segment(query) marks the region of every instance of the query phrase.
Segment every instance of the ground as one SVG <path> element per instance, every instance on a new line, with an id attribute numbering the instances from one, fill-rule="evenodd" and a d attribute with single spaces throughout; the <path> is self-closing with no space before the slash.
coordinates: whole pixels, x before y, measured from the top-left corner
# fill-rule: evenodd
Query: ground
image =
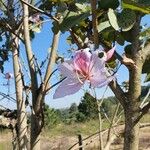
<path id="1" fill-rule="evenodd" d="M 41 150 L 66 150 L 72 145 L 78 141 L 78 137 L 76 136 L 70 136 L 60 135 L 56 137 L 54 137 L 42 136 L 42 139 Z M 145 127 L 141 129 L 140 130 L 140 146 L 139 150 L 150 150 L 150 127 Z M 11 150 L 11 132 L 7 131 L 8 132 L 1 132 L 0 137 L 0 150 Z M 90 138 L 89 142 L 90 144 L 84 148 L 86 149 L 84 150 L 95 150 L 97 149 L 98 141 L 97 143 L 98 139 L 96 138 L 92 140 Z M 111 150 L 122 150 L 122 144 L 123 140 L 121 139 L 117 140 L 112 144 Z M 94 142 L 91 142 L 92 141 Z"/>

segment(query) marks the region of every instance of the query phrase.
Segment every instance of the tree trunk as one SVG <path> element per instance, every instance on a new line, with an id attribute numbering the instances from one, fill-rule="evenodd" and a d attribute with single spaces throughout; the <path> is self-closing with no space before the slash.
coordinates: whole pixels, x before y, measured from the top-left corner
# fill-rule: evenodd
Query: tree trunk
<path id="1" fill-rule="evenodd" d="M 136 67 L 131 70 L 130 69 L 129 76 L 129 87 L 128 98 L 125 105 L 127 105 L 124 107 L 125 115 L 125 127 L 124 144 L 124 150 L 138 150 L 139 148 L 139 122 L 135 124 L 135 121 L 138 116 L 139 116 L 140 112 L 140 106 L 141 88 L 141 76 L 143 61 L 141 57 L 141 53 L 140 51 L 136 53 L 135 61 Z"/>
<path id="2" fill-rule="evenodd" d="M 34 113 L 32 113 L 31 120 L 31 139 L 30 137 L 31 141 L 30 142 L 31 146 L 31 150 L 40 150 L 41 148 L 40 140 L 41 134 L 41 127 L 40 122 L 41 122 L 38 118 Z"/>
<path id="3" fill-rule="evenodd" d="M 13 52 L 12 50 L 13 58 L 13 64 L 14 72 L 15 86 L 16 92 L 17 108 L 17 123 L 18 135 L 17 133 L 18 138 L 18 142 L 19 148 L 20 150 L 24 150 L 28 149 L 28 145 L 27 130 L 27 116 L 25 106 L 25 102 L 23 98 L 23 87 L 21 71 L 19 63 L 18 48 L 19 48 L 18 39 L 16 36 L 12 35 L 13 45 Z"/>
<path id="4" fill-rule="evenodd" d="M 136 115 L 136 114 L 131 111 L 130 112 L 129 110 L 125 112 L 125 126 L 124 141 L 124 150 L 138 150 L 139 148 L 139 124 L 138 122 L 135 126 L 134 121 L 134 119 Z"/>

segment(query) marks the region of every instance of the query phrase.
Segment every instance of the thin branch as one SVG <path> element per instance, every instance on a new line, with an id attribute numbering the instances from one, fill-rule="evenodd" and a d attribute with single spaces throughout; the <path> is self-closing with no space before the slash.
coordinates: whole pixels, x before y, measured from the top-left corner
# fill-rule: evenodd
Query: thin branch
<path id="1" fill-rule="evenodd" d="M 24 42 L 24 41 L 19 35 L 14 32 L 14 31 L 4 18 L 1 18 L 0 21 L 0 27 L 4 28 L 7 32 L 8 31 L 13 34 L 17 37 L 19 38 L 19 41 L 20 39 L 23 44 Z"/>
<path id="2" fill-rule="evenodd" d="M 111 132 L 113 128 L 111 127 L 113 126 L 118 112 L 120 105 L 120 103 L 118 103 L 116 107 L 112 118 L 111 123 L 109 127 L 107 139 L 108 144 L 111 139 L 110 136 L 111 136 Z M 107 143 L 106 142 L 106 144 L 107 144 Z"/>
<path id="3" fill-rule="evenodd" d="M 142 102 L 140 106 L 140 108 L 144 108 L 143 107 L 145 103 L 145 102 L 149 96 L 150 94 L 150 89 L 149 87 L 148 92 Z"/>
<path id="4" fill-rule="evenodd" d="M 118 81 L 111 81 L 109 84 L 109 86 L 115 95 L 116 97 L 119 101 L 123 107 L 124 109 L 125 107 L 125 106 L 128 101 L 128 100 L 124 92 L 121 88 L 117 82 Z"/>
<path id="5" fill-rule="evenodd" d="M 66 77 L 62 79 L 51 86 L 47 89 L 46 90 L 45 92 L 47 93 L 48 91 L 56 86 L 66 79 Z"/>
<path id="6" fill-rule="evenodd" d="M 148 113 L 148 112 L 150 108 L 150 101 L 148 104 L 143 107 L 140 111 L 140 112 L 139 116 L 135 119 L 134 124 L 135 126 L 145 114 Z"/>
<path id="7" fill-rule="evenodd" d="M 52 67 L 53 69 L 56 59 L 57 53 L 57 49 L 59 41 L 60 31 L 59 32 L 54 34 L 53 41 L 52 45 L 51 52 L 47 68 L 44 80 L 44 87 L 45 85 L 44 90 L 48 89 L 47 88 L 47 85 L 51 76 L 52 72 Z"/>
<path id="8" fill-rule="evenodd" d="M 93 36 L 95 47 L 96 50 L 99 46 L 99 38 L 97 26 L 98 26 L 97 15 L 97 11 L 96 13 L 97 6 L 96 8 L 97 4 L 97 0 L 90 0 L 91 4 L 92 12 L 92 22 L 93 32 Z"/>
<path id="9" fill-rule="evenodd" d="M 55 17 L 48 13 L 36 7 L 31 4 L 30 4 L 27 2 L 23 0 L 20 0 L 21 2 L 28 6 L 36 11 L 41 13 L 44 14 L 52 19 L 57 22 L 59 22 L 59 20 Z"/>
<path id="10" fill-rule="evenodd" d="M 80 37 L 76 35 L 74 31 L 72 30 L 74 29 L 71 29 L 69 30 L 72 37 L 72 38 L 77 45 L 79 49 L 82 49 L 84 46 L 84 44 Z"/>

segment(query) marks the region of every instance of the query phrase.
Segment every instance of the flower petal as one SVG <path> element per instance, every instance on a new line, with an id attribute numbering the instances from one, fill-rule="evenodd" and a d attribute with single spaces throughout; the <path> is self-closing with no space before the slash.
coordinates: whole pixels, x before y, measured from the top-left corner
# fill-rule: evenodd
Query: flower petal
<path id="1" fill-rule="evenodd" d="M 101 70 L 102 68 L 102 71 L 105 67 L 105 60 L 104 59 L 100 59 L 97 54 L 93 53 L 95 54 L 92 54 L 91 59 L 89 70 L 90 75 L 92 75 L 96 73 L 96 72 Z"/>
<path id="2" fill-rule="evenodd" d="M 110 76 L 108 77 L 106 72 L 97 72 L 94 76 L 90 78 L 91 86 L 94 87 L 101 87 L 109 84 L 109 82 L 111 82 L 114 78 L 115 80 L 115 76 Z"/>
<path id="3" fill-rule="evenodd" d="M 116 47 L 115 45 L 113 48 L 109 50 L 106 54 L 107 54 L 107 58 L 106 61 L 108 61 L 113 55 L 115 51 Z"/>
<path id="4" fill-rule="evenodd" d="M 73 61 L 71 60 L 69 60 L 64 62 L 58 66 L 58 69 L 64 77 L 74 78 L 76 75 L 75 71 L 74 70 Z"/>
<path id="5" fill-rule="evenodd" d="M 84 74 L 87 73 L 90 62 L 91 57 L 91 53 L 90 53 L 88 48 L 86 49 L 82 49 L 84 50 L 77 51 L 73 59 L 74 63 L 74 67 L 76 71 L 77 70 Z"/>
<path id="6" fill-rule="evenodd" d="M 64 80 L 58 87 L 55 92 L 53 97 L 54 99 L 63 97 L 69 95 L 73 94 L 77 92 L 81 89 L 82 85 L 79 81 L 80 80 L 74 79 L 72 79 L 68 78 Z"/>

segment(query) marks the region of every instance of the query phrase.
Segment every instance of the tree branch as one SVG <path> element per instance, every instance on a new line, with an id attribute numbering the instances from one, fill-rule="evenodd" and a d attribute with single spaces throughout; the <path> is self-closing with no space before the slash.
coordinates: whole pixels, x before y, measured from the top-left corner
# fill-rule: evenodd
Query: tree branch
<path id="1" fill-rule="evenodd" d="M 30 38 L 29 27 L 29 15 L 28 6 L 25 4 L 23 4 L 23 22 L 24 32 L 24 36 L 26 51 L 28 64 L 30 72 L 31 79 L 31 83 L 32 97 L 33 107 L 36 106 L 36 100 L 37 96 L 38 92 L 37 94 L 38 84 L 36 70 L 34 60 L 34 56 L 32 51 Z"/>
<path id="2" fill-rule="evenodd" d="M 99 46 L 99 38 L 97 26 L 98 26 L 97 15 L 96 9 L 97 7 L 96 8 L 97 4 L 97 0 L 90 0 L 91 4 L 92 12 L 92 22 L 93 32 L 93 36 L 95 47 L 96 50 Z"/>
<path id="3" fill-rule="evenodd" d="M 43 106 L 42 105 L 46 92 L 48 92 L 48 90 L 46 90 L 50 87 L 48 87 L 48 83 L 50 79 L 52 73 L 52 69 L 54 66 L 56 60 L 57 54 L 57 49 L 59 40 L 60 32 L 59 30 L 59 32 L 54 34 L 53 38 L 52 49 L 51 47 L 51 52 L 49 60 L 47 67 L 46 72 L 43 83 L 41 85 L 41 89 L 40 87 L 38 97 L 36 103 L 36 109 L 39 110 L 41 110 L 39 109 Z"/>
<path id="4" fill-rule="evenodd" d="M 109 84 L 109 86 L 115 95 L 116 97 L 119 101 L 123 107 L 124 109 L 127 102 L 128 101 L 126 96 L 124 92 L 121 88 L 117 82 L 118 81 L 111 81 Z"/>
<path id="5" fill-rule="evenodd" d="M 52 46 L 51 51 L 50 57 L 47 68 L 44 80 L 44 84 L 45 88 L 44 90 L 48 89 L 47 88 L 47 85 L 49 81 L 52 71 L 52 69 L 55 63 L 57 55 L 57 49 L 59 41 L 60 31 L 58 33 L 54 34 Z"/>
<path id="6" fill-rule="evenodd" d="M 69 30 L 72 37 L 72 38 L 77 45 L 79 49 L 82 49 L 84 46 L 84 44 L 80 37 L 76 35 L 74 31 L 72 30 L 74 29 L 71 29 Z"/>
<path id="7" fill-rule="evenodd" d="M 35 10 L 36 11 L 41 13 L 44 14 L 52 19 L 57 22 L 59 22 L 59 20 L 55 17 L 48 13 L 36 7 L 31 4 L 30 4 L 23 0 L 20 0 L 20 1 L 29 7 Z"/>
<path id="8" fill-rule="evenodd" d="M 134 124 L 135 126 L 145 114 L 148 113 L 148 112 L 150 108 L 150 101 L 148 104 L 143 107 L 140 111 L 140 112 L 139 116 L 135 119 Z"/>

